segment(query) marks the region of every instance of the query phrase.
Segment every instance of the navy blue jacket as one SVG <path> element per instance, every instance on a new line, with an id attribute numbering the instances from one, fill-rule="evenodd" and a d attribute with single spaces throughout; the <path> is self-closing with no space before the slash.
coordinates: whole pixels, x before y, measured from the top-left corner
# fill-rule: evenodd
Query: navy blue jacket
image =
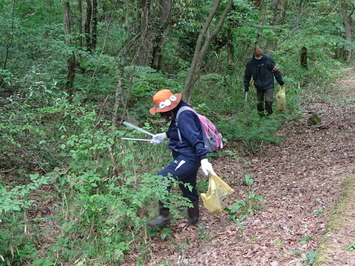
<path id="1" fill-rule="evenodd" d="M 179 116 L 178 125 L 176 123 L 175 119 L 173 119 L 168 129 L 167 134 L 170 140 L 168 146 L 172 151 L 173 157 L 175 158 L 180 155 L 191 157 L 201 160 L 206 158 L 207 151 L 204 146 L 201 124 L 195 112 L 188 110 L 184 110 L 186 111 L 181 112 Z M 185 101 L 181 101 L 177 107 L 173 109 L 174 117 L 176 117 L 178 110 L 183 106 L 189 106 Z M 181 134 L 181 138 L 182 142 L 180 142 L 177 129 L 178 126 Z"/>
<path id="2" fill-rule="evenodd" d="M 280 71 L 275 67 L 275 63 L 273 59 L 269 55 L 263 54 L 260 60 L 255 59 L 254 56 L 249 60 L 246 66 L 244 78 L 244 87 L 249 88 L 251 77 L 253 77 L 255 88 L 258 90 L 266 90 L 274 87 L 274 76 L 281 87 L 284 83 L 282 79 L 282 75 Z"/>

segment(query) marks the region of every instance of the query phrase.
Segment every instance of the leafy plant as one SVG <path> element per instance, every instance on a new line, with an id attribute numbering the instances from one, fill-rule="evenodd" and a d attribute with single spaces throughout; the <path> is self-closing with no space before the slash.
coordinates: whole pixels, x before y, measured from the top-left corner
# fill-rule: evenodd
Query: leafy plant
<path id="1" fill-rule="evenodd" d="M 308 264 L 312 265 L 314 262 L 317 255 L 317 252 L 313 251 L 308 251 L 305 256 L 303 265 L 308 265 Z"/>
<path id="2" fill-rule="evenodd" d="M 308 242 L 307 241 L 312 239 L 314 237 L 312 236 L 306 236 L 301 240 L 301 244 L 304 245 Z"/>
<path id="3" fill-rule="evenodd" d="M 199 226 L 198 232 L 199 238 L 201 241 L 205 242 L 209 242 L 211 238 L 211 234 L 212 232 L 206 229 L 206 227 L 201 223 Z"/>
<path id="4" fill-rule="evenodd" d="M 229 212 L 230 219 L 236 223 L 240 228 L 243 228 L 242 223 L 247 217 L 249 215 L 254 215 L 256 211 L 256 210 L 260 210 L 262 207 L 256 204 L 261 201 L 264 201 L 264 198 L 260 195 L 256 194 L 256 192 L 257 188 L 255 188 L 249 191 L 245 190 L 246 197 L 245 200 L 236 200 L 233 202 L 235 203 L 225 209 Z M 254 184 L 254 179 L 249 175 L 245 175 L 244 178 L 245 185 L 250 186 Z"/>
<path id="5" fill-rule="evenodd" d="M 313 212 L 313 214 L 318 215 L 323 213 L 324 211 L 324 209 L 323 208 L 319 208 L 319 209 Z"/>
<path id="6" fill-rule="evenodd" d="M 175 195 L 166 191 L 165 185 L 160 182 L 157 176 L 147 174 L 139 176 L 139 182 L 136 181 L 137 176 L 131 175 L 117 177 L 107 180 L 99 179 L 92 175 L 79 176 L 66 172 L 67 180 L 61 191 L 62 195 L 62 201 L 60 217 L 61 225 L 61 233 L 57 238 L 57 242 L 51 249 L 61 261 L 71 263 L 80 257 L 88 259 L 99 258 L 102 263 L 106 262 L 112 264 L 122 261 L 126 251 L 130 249 L 133 243 L 143 238 L 143 228 L 149 218 L 148 211 L 149 202 L 155 202 L 159 199 L 170 204 L 179 204 L 183 202 L 180 195 Z M 160 236 L 163 240 L 168 237 L 170 232 L 168 228 L 160 232 Z M 79 251 L 71 252 L 76 247 L 81 247 Z M 54 259 L 48 256 L 47 261 Z"/>
<path id="7" fill-rule="evenodd" d="M 278 146 L 281 142 L 282 137 L 275 134 L 281 124 L 283 119 L 281 116 L 276 116 L 269 120 L 267 119 L 261 119 L 257 116 L 255 110 L 255 114 L 247 117 L 245 113 L 241 113 L 237 114 L 229 121 L 224 121 L 218 124 L 219 126 L 219 130 L 224 133 L 222 134 L 226 137 L 231 141 L 238 142 L 243 150 L 247 153 L 253 155 L 262 153 L 264 145 L 268 143 L 272 143 Z"/>
<path id="8" fill-rule="evenodd" d="M 35 174 L 29 176 L 28 184 L 20 185 L 16 185 L 11 188 L 0 183 L 0 229 L 0 237 L 1 241 L 0 250 L 0 258 L 9 265 L 15 264 L 19 264 L 33 255 L 36 254 L 35 240 L 30 232 L 31 228 L 31 224 L 28 220 L 27 214 L 29 209 L 36 201 L 29 198 L 31 192 L 37 189 L 42 185 L 50 183 L 50 178 L 36 174 Z"/>
<path id="9" fill-rule="evenodd" d="M 351 243 L 353 244 L 349 244 L 346 248 L 348 250 L 355 250 L 355 243 Z"/>
<path id="10" fill-rule="evenodd" d="M 170 228 L 166 227 L 164 227 L 161 232 L 160 235 L 161 239 L 165 239 L 170 236 L 171 236 L 172 230 Z"/>
<path id="11" fill-rule="evenodd" d="M 243 177 L 244 184 L 247 186 L 250 186 L 254 184 L 254 180 L 251 175 L 247 174 L 246 173 Z"/>

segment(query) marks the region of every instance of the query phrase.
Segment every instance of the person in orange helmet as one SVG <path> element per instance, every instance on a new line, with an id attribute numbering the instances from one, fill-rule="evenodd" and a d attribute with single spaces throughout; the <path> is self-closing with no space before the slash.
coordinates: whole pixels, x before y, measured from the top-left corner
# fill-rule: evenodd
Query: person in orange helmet
<path id="1" fill-rule="evenodd" d="M 156 93 L 153 98 L 154 106 L 150 109 L 150 113 L 154 115 L 159 112 L 170 124 L 167 132 L 157 134 L 152 137 L 151 143 L 158 144 L 162 143 L 165 139 L 169 139 L 168 146 L 172 151 L 173 161 L 156 175 L 163 177 L 162 180 L 166 180 L 166 177 L 172 177 L 181 182 L 179 186 L 182 192 L 182 195 L 190 200 L 193 207 L 188 207 L 188 218 L 186 226 L 197 225 L 199 218 L 199 196 L 196 187 L 198 169 L 201 167 L 206 176 L 209 173 L 216 175 L 211 164 L 206 157 L 207 151 L 205 148 L 202 133 L 202 128 L 196 113 L 191 110 L 186 110 L 180 113 L 178 121 L 175 120 L 178 112 L 181 107 L 190 105 L 183 101 L 181 93 L 173 94 L 169 89 L 163 89 Z M 170 223 L 169 209 L 165 207 L 162 202 L 159 202 L 159 209 L 158 216 L 147 224 L 150 226 L 157 227 Z M 179 138 L 178 129 L 180 130 L 181 139 Z M 167 188 L 169 192 L 172 187 L 169 186 Z"/>

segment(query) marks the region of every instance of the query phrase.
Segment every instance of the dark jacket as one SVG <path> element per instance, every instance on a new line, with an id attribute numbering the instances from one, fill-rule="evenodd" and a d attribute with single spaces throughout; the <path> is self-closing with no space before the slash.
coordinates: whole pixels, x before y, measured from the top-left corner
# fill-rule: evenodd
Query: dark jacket
<path id="1" fill-rule="evenodd" d="M 266 90 L 274 87 L 274 76 L 279 84 L 282 86 L 284 83 L 282 79 L 282 75 L 280 71 L 275 67 L 275 63 L 273 59 L 269 55 L 263 54 L 260 60 L 255 59 L 254 56 L 249 60 L 246 66 L 244 78 L 244 87 L 249 88 L 251 77 L 253 77 L 255 88 L 258 90 Z"/>
<path id="2" fill-rule="evenodd" d="M 168 146 L 172 151 L 173 157 L 175 158 L 180 155 L 191 157 L 201 160 L 206 158 L 207 151 L 204 146 L 201 124 L 195 112 L 189 110 L 185 110 L 179 115 L 178 126 L 181 133 L 181 138 L 182 142 L 180 142 L 178 134 L 177 127 L 175 119 L 171 123 L 167 132 L 167 136 L 168 136 L 170 140 Z M 185 101 L 181 101 L 177 107 L 173 109 L 174 117 L 176 117 L 178 110 L 183 106 L 189 106 Z"/>

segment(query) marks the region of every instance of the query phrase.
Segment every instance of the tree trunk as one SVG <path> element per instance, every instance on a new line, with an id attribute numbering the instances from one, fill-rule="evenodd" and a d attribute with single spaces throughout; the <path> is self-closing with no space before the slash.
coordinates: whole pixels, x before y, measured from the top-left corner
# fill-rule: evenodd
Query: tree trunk
<path id="1" fill-rule="evenodd" d="M 158 0 L 159 9 L 158 12 L 158 16 L 160 19 L 158 23 L 158 29 L 156 33 L 155 32 L 155 37 L 153 41 L 153 46 L 152 57 L 151 66 L 153 69 L 160 70 L 161 61 L 162 57 L 162 52 L 161 54 L 162 47 L 165 41 L 165 38 L 167 34 L 170 20 L 170 16 L 172 7 L 172 3 L 171 0 Z"/>
<path id="2" fill-rule="evenodd" d="M 271 4 L 272 16 L 273 18 L 271 24 L 273 26 L 275 26 L 275 30 L 274 30 L 276 35 L 279 36 L 281 31 L 280 32 L 281 25 L 285 24 L 284 23 L 285 15 L 285 7 L 287 0 L 273 0 Z M 268 43 L 267 44 L 265 48 L 267 50 L 275 50 L 279 40 L 277 38 L 274 42 Z"/>
<path id="3" fill-rule="evenodd" d="M 83 32 L 83 7 L 82 0 L 78 0 L 78 5 L 79 15 L 78 20 L 79 20 L 78 24 L 79 32 L 79 46 L 82 47 L 83 47 L 83 40 L 82 36 Z"/>
<path id="4" fill-rule="evenodd" d="M 125 0 L 125 21 L 126 27 L 125 36 L 127 40 L 129 40 L 131 33 L 131 25 L 129 19 L 130 15 L 129 0 Z M 127 45 L 125 45 L 124 48 L 124 55 L 127 55 L 129 50 L 129 46 Z"/>
<path id="5" fill-rule="evenodd" d="M 223 24 L 227 16 L 229 11 L 231 10 L 233 1 L 229 0 L 223 12 L 220 17 L 216 26 L 214 30 L 210 33 L 211 24 L 217 13 L 221 0 L 215 0 L 214 5 L 198 37 L 196 45 L 194 54 L 191 65 L 190 70 L 186 79 L 183 92 L 183 97 L 184 101 L 190 103 L 190 98 L 192 89 L 196 82 L 199 77 L 200 68 L 201 68 L 202 61 L 208 49 L 211 42 L 216 36 L 220 31 Z"/>
<path id="6" fill-rule="evenodd" d="M 308 65 L 307 61 L 308 61 L 307 53 L 307 49 L 306 47 L 302 47 L 301 52 L 300 63 L 302 68 L 306 70 L 308 70 Z"/>
<path id="7" fill-rule="evenodd" d="M 162 45 L 164 44 L 170 20 L 171 11 L 172 7 L 172 0 L 157 0 L 156 7 L 152 7 L 150 0 L 142 0 L 143 14 L 143 26 L 141 40 L 142 40 L 141 45 L 139 49 L 138 56 L 138 65 L 146 66 L 150 66 L 155 69 L 159 69 L 162 56 L 161 51 Z"/>
<path id="8" fill-rule="evenodd" d="M 150 0 L 142 0 L 143 15 L 142 28 L 143 26 L 142 31 L 143 33 L 141 37 L 141 44 L 138 51 L 138 60 L 137 64 L 143 66 L 148 66 L 150 61 L 151 61 L 151 52 L 153 48 L 152 37 L 152 29 L 150 25 L 149 26 L 150 14 Z"/>
<path id="9" fill-rule="evenodd" d="M 70 6 L 69 1 L 67 1 L 63 3 L 64 12 L 63 14 L 64 32 L 66 36 L 70 35 L 71 31 L 71 27 L 70 12 Z M 69 38 L 65 38 L 65 41 L 66 45 L 70 45 L 70 43 L 71 43 Z"/>
<path id="10" fill-rule="evenodd" d="M 97 0 L 93 0 L 93 4 L 92 25 L 91 45 L 91 51 L 95 50 L 96 49 L 97 41 L 97 33 L 98 17 L 97 19 L 98 13 L 98 4 Z"/>
<path id="11" fill-rule="evenodd" d="M 253 0 L 252 2 L 255 7 L 259 8 L 262 4 L 263 0 Z"/>
<path id="12" fill-rule="evenodd" d="M 273 1 L 271 4 L 272 9 L 273 13 L 273 18 L 272 25 L 282 25 L 285 17 L 285 7 L 287 0 L 273 0 Z"/>
<path id="13" fill-rule="evenodd" d="M 96 49 L 97 41 L 97 27 L 98 21 L 97 17 L 98 11 L 98 4 L 97 0 L 93 0 L 91 3 L 91 0 L 86 0 L 87 6 L 86 19 L 84 29 L 85 27 L 86 46 L 88 51 L 90 52 Z"/>
<path id="14" fill-rule="evenodd" d="M 342 11 L 342 16 L 345 29 L 345 38 L 348 44 L 345 45 L 345 61 L 349 62 L 351 60 L 352 56 L 351 41 L 352 43 L 352 35 L 351 28 L 352 24 L 351 20 L 351 16 L 348 15 L 347 9 L 343 8 Z"/>
<path id="15" fill-rule="evenodd" d="M 68 61 L 67 70 L 68 70 L 67 75 L 67 81 L 65 86 L 70 98 L 73 96 L 74 88 L 75 71 L 76 61 L 75 55 L 73 52 L 72 54 L 68 56 L 67 63 Z M 66 36 L 65 41 L 66 45 L 70 46 L 71 44 L 70 36 L 71 32 L 70 8 L 70 6 L 69 1 L 67 1 L 63 3 L 64 12 L 64 16 L 63 20 L 64 24 L 64 31 Z"/>
<path id="16" fill-rule="evenodd" d="M 255 45 L 256 43 L 262 46 L 260 43 L 260 42 L 262 38 L 262 35 L 260 31 L 260 27 L 264 27 L 263 26 L 267 17 L 268 3 L 269 2 L 265 1 L 261 0 L 263 1 L 257 1 L 257 3 L 259 11 L 259 26 L 256 38 Z M 256 4 L 256 2 L 253 3 Z"/>
<path id="17" fill-rule="evenodd" d="M 92 9 L 92 5 L 91 0 L 86 0 L 87 7 L 86 8 L 86 18 L 84 28 L 85 31 L 86 45 L 88 51 L 91 51 L 91 27 Z"/>

